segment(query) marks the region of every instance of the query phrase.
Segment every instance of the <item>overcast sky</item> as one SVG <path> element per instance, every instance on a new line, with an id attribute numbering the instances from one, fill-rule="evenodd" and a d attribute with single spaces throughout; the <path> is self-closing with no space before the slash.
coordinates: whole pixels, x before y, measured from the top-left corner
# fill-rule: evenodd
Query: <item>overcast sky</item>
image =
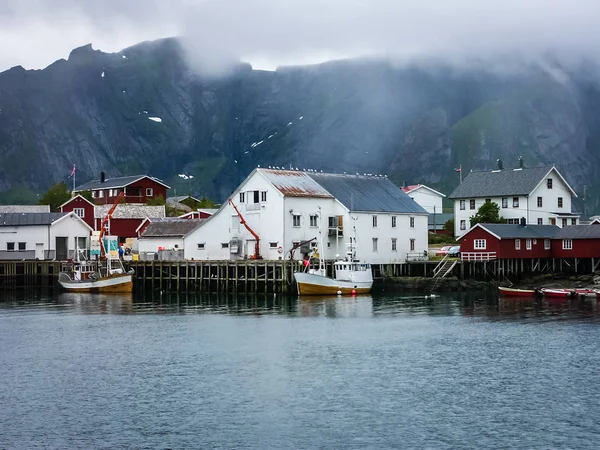
<path id="1" fill-rule="evenodd" d="M 421 57 L 463 62 L 471 58 L 516 55 L 534 57 L 551 52 L 575 59 L 583 57 L 600 59 L 600 0 L 272 0 L 0 0 L 0 71 L 19 64 L 29 68 L 43 68 L 57 59 L 66 57 L 73 48 L 89 43 L 96 49 L 112 52 L 145 40 L 177 35 L 183 36 L 192 61 L 199 67 L 220 67 L 233 58 L 243 59 L 263 68 L 272 68 L 279 64 L 319 62 L 328 59 L 371 54 L 389 56 L 401 61 Z"/>

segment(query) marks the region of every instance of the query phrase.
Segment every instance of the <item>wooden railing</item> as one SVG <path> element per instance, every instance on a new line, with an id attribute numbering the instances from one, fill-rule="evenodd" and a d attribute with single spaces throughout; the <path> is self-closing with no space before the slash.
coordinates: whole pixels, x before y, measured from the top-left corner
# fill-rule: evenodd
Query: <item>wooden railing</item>
<path id="1" fill-rule="evenodd" d="M 461 257 L 462 261 L 488 261 L 497 259 L 496 252 L 461 252 Z"/>
<path id="2" fill-rule="evenodd" d="M 427 261 L 429 260 L 427 252 L 409 252 L 408 254 L 407 252 L 406 260 L 407 262 L 412 261 Z"/>

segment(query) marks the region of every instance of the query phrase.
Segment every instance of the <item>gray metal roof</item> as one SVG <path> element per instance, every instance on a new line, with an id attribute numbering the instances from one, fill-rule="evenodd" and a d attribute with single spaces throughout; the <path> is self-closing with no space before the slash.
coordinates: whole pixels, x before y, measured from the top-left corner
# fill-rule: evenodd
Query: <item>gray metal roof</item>
<path id="1" fill-rule="evenodd" d="M 0 213 L 50 213 L 50 205 L 0 205 Z"/>
<path id="2" fill-rule="evenodd" d="M 166 198 L 167 202 L 173 202 L 177 203 L 187 199 L 191 199 L 197 202 L 201 201 L 190 195 L 185 195 L 187 196 L 171 196 Z"/>
<path id="3" fill-rule="evenodd" d="M 559 232 L 560 228 L 554 225 L 528 225 L 524 226 L 516 224 L 480 224 L 480 226 L 488 230 L 502 239 L 521 238 L 534 238 L 545 239 L 554 238 L 557 233 Z"/>
<path id="4" fill-rule="evenodd" d="M 464 178 L 462 182 L 452 193 L 449 197 L 451 199 L 506 196 L 529 195 L 535 188 L 546 176 L 553 167 L 538 167 L 536 168 L 509 169 L 490 171 L 475 171 L 471 172 Z"/>
<path id="5" fill-rule="evenodd" d="M 49 213 L 45 212 L 43 213 L 6 213 L 0 214 L 0 227 L 5 226 L 31 226 L 48 225 L 71 213 L 59 212 Z"/>
<path id="6" fill-rule="evenodd" d="M 334 197 L 325 189 L 317 182 L 310 177 L 310 173 L 300 171 L 273 169 L 259 169 L 256 171 L 260 173 L 285 196 L 292 197 L 330 198 Z"/>
<path id="7" fill-rule="evenodd" d="M 421 206 L 385 177 L 321 173 L 310 173 L 306 174 L 351 211 L 398 213 L 428 214 Z"/>
<path id="8" fill-rule="evenodd" d="M 94 180 L 81 185 L 75 188 L 74 192 L 78 192 L 90 190 L 107 189 L 118 188 L 122 188 L 131 184 L 139 180 L 144 178 L 148 178 L 168 188 L 171 188 L 160 180 L 156 178 L 150 176 L 144 175 L 138 175 L 132 176 L 121 177 L 106 179 L 105 182 L 101 183 L 100 180 Z"/>
<path id="9" fill-rule="evenodd" d="M 122 219 L 133 219 L 156 218 L 162 218 L 166 216 L 165 211 L 165 205 L 155 206 L 151 206 L 143 204 L 119 204 L 112 215 L 113 218 Z M 96 205 L 94 215 L 96 219 L 103 219 L 113 205 L 107 204 L 105 205 Z"/>
<path id="10" fill-rule="evenodd" d="M 590 224 L 592 225 L 577 225 L 567 226 L 563 228 L 557 233 L 556 238 L 559 239 L 600 239 L 600 225 Z"/>
<path id="11" fill-rule="evenodd" d="M 180 219 L 164 218 L 166 219 L 152 220 L 140 237 L 140 239 L 154 237 L 183 237 L 196 229 L 202 224 L 203 220 Z"/>

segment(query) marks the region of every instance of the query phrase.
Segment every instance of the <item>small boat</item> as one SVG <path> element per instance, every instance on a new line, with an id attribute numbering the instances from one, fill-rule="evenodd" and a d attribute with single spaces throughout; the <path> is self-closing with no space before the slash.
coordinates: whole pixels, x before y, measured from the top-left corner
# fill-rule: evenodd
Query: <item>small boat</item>
<path id="1" fill-rule="evenodd" d="M 563 289 L 559 288 L 555 289 L 545 288 L 541 288 L 540 290 L 545 297 L 560 298 L 568 298 L 576 296 L 576 291 L 572 289 Z"/>
<path id="2" fill-rule="evenodd" d="M 117 260 L 108 258 L 106 261 L 79 261 L 67 263 L 63 265 L 63 269 L 59 274 L 59 283 L 67 292 L 92 293 L 128 293 L 132 292 L 133 284 L 133 271 L 126 272 L 120 260 Z"/>
<path id="3" fill-rule="evenodd" d="M 533 290 L 519 289 L 503 287 L 498 287 L 501 295 L 508 297 L 533 297 L 538 294 L 538 290 Z"/>
<path id="4" fill-rule="evenodd" d="M 585 288 L 576 288 L 575 290 L 575 294 L 577 297 L 590 298 L 596 298 L 597 294 L 596 290 Z"/>
<path id="5" fill-rule="evenodd" d="M 373 279 L 371 265 L 367 263 L 363 263 L 355 259 L 355 249 L 351 241 L 348 245 L 349 248 L 346 259 L 334 262 L 334 278 L 327 277 L 322 258 L 319 258 L 319 269 L 311 269 L 310 264 L 306 264 L 303 271 L 294 273 L 295 278 L 299 295 L 345 295 L 364 294 L 370 292 L 373 284 Z M 315 249 L 315 256 L 318 256 L 318 250 Z"/>

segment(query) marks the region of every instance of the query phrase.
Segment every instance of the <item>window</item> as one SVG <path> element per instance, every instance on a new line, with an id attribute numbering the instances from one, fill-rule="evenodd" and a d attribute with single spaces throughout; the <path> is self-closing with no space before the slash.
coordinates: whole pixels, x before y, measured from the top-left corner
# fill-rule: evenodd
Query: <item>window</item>
<path id="1" fill-rule="evenodd" d="M 526 239 L 526 248 L 527 250 L 531 250 L 532 248 L 532 240 L 530 239 Z"/>
<path id="2" fill-rule="evenodd" d="M 294 213 L 293 218 L 293 227 L 300 227 L 301 220 L 301 216 L 299 215 L 295 215 Z"/>
<path id="3" fill-rule="evenodd" d="M 562 227 L 566 227 L 567 225 L 567 219 L 563 218 L 562 221 Z"/>
<path id="4" fill-rule="evenodd" d="M 310 215 L 310 227 L 318 227 L 318 216 L 316 215 Z"/>
<path id="5" fill-rule="evenodd" d="M 517 224 L 517 226 L 520 222 L 520 220 L 515 218 L 511 219 L 507 219 L 507 224 Z"/>
<path id="6" fill-rule="evenodd" d="M 259 191 L 252 191 L 253 193 L 253 203 L 259 203 Z"/>
<path id="7" fill-rule="evenodd" d="M 391 223 L 392 228 L 396 228 L 396 224 L 397 218 L 396 216 L 392 216 L 391 220 L 392 224 Z"/>
<path id="8" fill-rule="evenodd" d="M 261 191 L 260 196 L 261 194 L 261 202 L 266 202 L 267 200 L 267 191 Z"/>
<path id="9" fill-rule="evenodd" d="M 513 197 L 513 208 L 518 208 L 519 206 L 519 198 L 517 197 Z"/>
<path id="10" fill-rule="evenodd" d="M 460 230 L 466 230 L 466 220 L 461 220 L 460 223 Z"/>
<path id="11" fill-rule="evenodd" d="M 373 227 L 376 228 L 378 224 L 378 218 L 375 214 L 374 216 L 372 216 Z"/>
<path id="12" fill-rule="evenodd" d="M 460 210 L 465 210 L 466 208 L 466 204 L 465 200 L 460 200 Z"/>
<path id="13" fill-rule="evenodd" d="M 269 248 L 274 249 L 276 249 L 278 246 L 278 242 L 270 242 L 269 244 Z"/>
<path id="14" fill-rule="evenodd" d="M 7 242 L 7 251 L 15 251 L 15 243 L 13 242 Z"/>
<path id="15" fill-rule="evenodd" d="M 475 239 L 474 242 L 474 248 L 476 249 L 485 250 L 486 248 L 486 239 Z"/>
<path id="16" fill-rule="evenodd" d="M 391 241 L 391 250 L 393 251 L 397 251 L 397 240 L 396 238 L 392 238 Z"/>
<path id="17" fill-rule="evenodd" d="M 542 197 L 538 196 L 537 199 L 537 207 L 542 207 L 543 203 Z"/>
<path id="18" fill-rule="evenodd" d="M 558 197 L 558 208 L 563 208 L 563 199 L 562 197 Z"/>
<path id="19" fill-rule="evenodd" d="M 414 217 L 410 217 L 410 227 L 413 228 L 415 227 L 415 219 Z"/>
<path id="20" fill-rule="evenodd" d="M 469 203 L 470 205 L 470 209 L 473 210 L 475 209 L 475 199 L 470 199 Z"/>
<path id="21" fill-rule="evenodd" d="M 571 225 L 575 225 L 577 224 L 577 220 L 578 219 L 574 218 L 572 219 L 571 220 Z"/>
<path id="22" fill-rule="evenodd" d="M 103 198 L 104 196 L 104 192 L 105 191 L 101 190 L 97 192 L 97 197 L 99 198 Z"/>
<path id="23" fill-rule="evenodd" d="M 229 243 L 227 242 L 228 243 L 224 243 L 220 244 L 222 245 L 222 249 L 225 249 L 229 248 Z"/>
<path id="24" fill-rule="evenodd" d="M 491 199 L 487 198 L 489 199 L 485 199 L 486 204 L 487 203 L 491 203 Z"/>
<path id="25" fill-rule="evenodd" d="M 540 225 L 544 224 L 543 223 L 543 218 L 538 218 L 537 220 L 537 224 Z"/>
<path id="26" fill-rule="evenodd" d="M 239 203 L 245 203 L 245 192 L 240 192 L 239 195 Z"/>
<path id="27" fill-rule="evenodd" d="M 556 218 L 549 218 L 549 221 L 550 225 L 556 225 Z"/>
<path id="28" fill-rule="evenodd" d="M 508 208 L 508 198 L 502 198 L 502 208 Z"/>
<path id="29" fill-rule="evenodd" d="M 415 249 L 415 239 L 413 238 L 411 239 L 410 240 L 410 251 L 414 251 Z"/>
<path id="30" fill-rule="evenodd" d="M 97 196 L 97 191 L 92 191 L 92 198 L 96 198 Z"/>
<path id="31" fill-rule="evenodd" d="M 373 252 L 377 252 L 378 248 L 378 238 L 372 238 Z"/>
<path id="32" fill-rule="evenodd" d="M 26 251 L 26 243 L 24 242 L 19 242 L 18 245 L 18 250 L 21 251 Z"/>
<path id="33" fill-rule="evenodd" d="M 74 208 L 73 211 L 75 214 L 81 218 L 84 218 L 85 212 L 84 208 Z"/>
<path id="34" fill-rule="evenodd" d="M 544 249 L 546 250 L 550 250 L 551 248 L 551 243 L 550 239 L 545 239 L 544 242 Z"/>
<path id="35" fill-rule="evenodd" d="M 515 239 L 515 248 L 516 250 L 520 250 L 521 248 L 521 240 L 519 239 Z"/>
<path id="36" fill-rule="evenodd" d="M 205 248 L 205 243 L 197 243 L 197 249 L 200 250 L 204 250 Z"/>
<path id="37" fill-rule="evenodd" d="M 552 189 L 552 180 L 553 179 L 549 178 L 547 180 L 547 187 L 548 189 Z"/>
<path id="38" fill-rule="evenodd" d="M 564 250 L 571 250 L 572 248 L 572 240 L 570 239 L 563 239 L 562 244 L 563 251 Z"/>

